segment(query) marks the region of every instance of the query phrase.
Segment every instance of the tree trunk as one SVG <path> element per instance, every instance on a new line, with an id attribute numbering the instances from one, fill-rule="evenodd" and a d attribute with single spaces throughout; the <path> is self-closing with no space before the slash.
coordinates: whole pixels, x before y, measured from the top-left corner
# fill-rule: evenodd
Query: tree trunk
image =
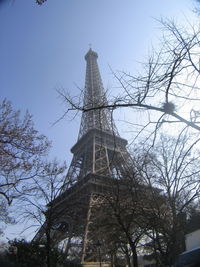
<path id="1" fill-rule="evenodd" d="M 138 261 L 136 248 L 135 244 L 131 244 L 132 256 L 133 263 L 133 267 L 138 267 Z"/>
<path id="2" fill-rule="evenodd" d="M 132 267 L 131 262 L 129 255 L 126 255 L 127 263 L 128 267 Z"/>
<path id="3" fill-rule="evenodd" d="M 127 247 L 125 247 L 125 248 L 126 262 L 128 266 L 128 267 L 132 267 L 131 260 L 130 253 Z"/>
<path id="4" fill-rule="evenodd" d="M 46 259 L 47 267 L 51 267 L 51 266 L 50 255 L 51 257 L 50 252 L 51 248 L 50 244 L 49 240 L 50 242 L 50 238 L 48 238 L 48 234 L 47 233 L 47 238 L 46 249 L 47 261 Z"/>
<path id="5" fill-rule="evenodd" d="M 48 220 L 47 219 L 46 234 L 46 261 L 47 267 L 51 267 L 51 235 L 50 237 L 51 233 L 51 223 L 50 225 Z"/>

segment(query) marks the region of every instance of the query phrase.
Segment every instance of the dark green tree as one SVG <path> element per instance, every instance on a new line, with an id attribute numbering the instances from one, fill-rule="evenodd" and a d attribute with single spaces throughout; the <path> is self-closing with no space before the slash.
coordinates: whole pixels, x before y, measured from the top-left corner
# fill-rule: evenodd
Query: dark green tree
<path id="1" fill-rule="evenodd" d="M 11 263 L 17 264 L 21 267 L 26 267 L 28 266 L 33 267 L 37 266 L 38 267 L 44 267 L 46 264 L 46 252 L 45 245 L 37 242 L 30 242 L 23 240 L 12 240 L 14 241 L 10 241 L 10 250 L 7 254 L 7 256 Z M 52 266 L 58 266 L 58 264 L 64 263 L 64 258 L 61 252 L 55 248 L 51 250 L 51 256 Z"/>

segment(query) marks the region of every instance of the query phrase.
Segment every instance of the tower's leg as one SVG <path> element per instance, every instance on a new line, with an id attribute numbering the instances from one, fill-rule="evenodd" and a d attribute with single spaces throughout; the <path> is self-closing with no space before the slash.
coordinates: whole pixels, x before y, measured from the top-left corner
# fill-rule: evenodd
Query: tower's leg
<path id="1" fill-rule="evenodd" d="M 101 194 L 93 193 L 92 193 L 90 197 L 90 201 L 89 202 L 87 219 L 85 229 L 85 233 L 83 242 L 82 263 L 85 266 L 102 266 L 100 267 L 110 266 L 110 262 L 106 259 L 105 254 L 105 252 L 103 248 L 103 237 L 101 231 L 100 233 L 101 229 L 98 226 L 98 215 L 101 216 L 100 211 L 101 213 L 101 206 L 104 200 L 104 198 Z"/>

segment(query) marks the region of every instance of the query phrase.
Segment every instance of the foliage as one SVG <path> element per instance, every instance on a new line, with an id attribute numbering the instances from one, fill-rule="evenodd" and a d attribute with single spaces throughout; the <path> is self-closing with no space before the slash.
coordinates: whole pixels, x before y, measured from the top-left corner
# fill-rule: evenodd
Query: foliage
<path id="1" fill-rule="evenodd" d="M 0 266 L 5 267 L 20 267 L 22 266 L 16 263 L 11 262 L 8 258 L 3 255 L 0 255 Z"/>
<path id="2" fill-rule="evenodd" d="M 46 253 L 45 244 L 43 244 L 35 242 L 30 242 L 23 240 L 14 240 L 10 242 L 10 247 L 11 249 L 7 256 L 11 262 L 15 263 L 20 265 L 20 267 L 25 267 L 29 266 L 32 267 L 38 266 L 36 267 L 41 267 L 45 266 L 46 262 Z M 51 250 L 51 259 L 52 265 L 53 267 L 60 266 L 65 263 L 64 256 L 60 251 L 55 248 Z M 16 248 L 15 247 L 17 248 L 16 253 L 13 253 L 12 248 Z"/>
<path id="3" fill-rule="evenodd" d="M 23 239 L 21 240 L 14 239 L 16 240 L 9 241 L 10 247 L 9 251 L 4 254 L 0 255 L 0 260 L 1 266 L 10 267 L 28 267 L 26 266 L 35 267 L 42 267 L 47 266 L 46 263 L 46 256 L 47 258 L 46 249 L 46 245 L 39 242 L 30 242 Z M 54 267 L 58 266 L 59 267 L 78 267 L 82 265 L 72 261 L 66 260 L 65 254 L 63 252 L 56 248 L 52 248 L 51 251 L 51 266 Z"/>

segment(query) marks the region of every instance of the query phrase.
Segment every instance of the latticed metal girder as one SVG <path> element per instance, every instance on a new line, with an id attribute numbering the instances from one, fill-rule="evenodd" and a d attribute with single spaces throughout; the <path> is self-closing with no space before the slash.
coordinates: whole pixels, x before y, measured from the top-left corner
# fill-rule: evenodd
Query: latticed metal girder
<path id="1" fill-rule="evenodd" d="M 100 208 L 103 204 L 106 197 L 102 194 L 96 193 L 92 193 L 90 197 L 90 201 L 89 203 L 87 221 L 84 238 L 83 242 L 82 263 L 97 262 L 100 260 L 107 261 L 105 260 L 110 261 L 106 257 L 106 252 L 104 251 L 103 244 L 98 244 L 100 237 L 101 239 L 101 234 L 99 233 L 97 228 L 94 229 L 93 222 L 98 220 L 96 210 Z M 100 254 L 99 256 L 98 246 L 101 245 L 101 252 L 104 258 L 100 259 L 99 258 Z"/>
<path id="2" fill-rule="evenodd" d="M 117 136 L 113 136 L 111 133 L 102 131 L 97 129 L 92 129 L 79 140 L 72 149 L 72 151 L 74 154 L 66 179 L 66 181 L 71 181 L 73 185 L 73 183 L 81 179 L 90 173 L 102 175 L 112 177 L 117 175 L 122 176 L 131 160 L 130 156 L 126 149 L 127 141 Z"/>

